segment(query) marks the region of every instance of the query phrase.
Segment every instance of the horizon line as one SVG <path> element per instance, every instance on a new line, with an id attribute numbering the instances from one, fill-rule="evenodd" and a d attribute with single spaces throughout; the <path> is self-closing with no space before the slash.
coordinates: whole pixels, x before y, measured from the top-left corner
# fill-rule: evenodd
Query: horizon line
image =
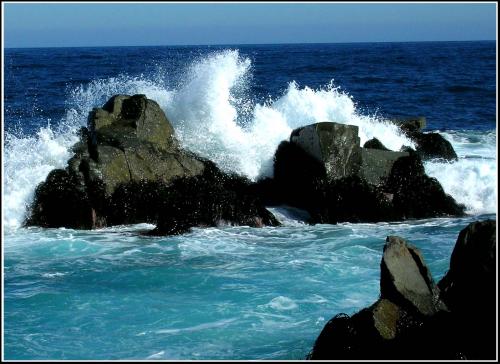
<path id="1" fill-rule="evenodd" d="M 129 47 L 184 47 L 207 46 L 247 46 L 270 45 L 299 45 L 312 44 L 310 45 L 319 44 L 346 44 L 381 43 L 423 43 L 442 42 L 440 43 L 449 42 L 496 42 L 498 39 L 479 39 L 477 40 L 420 40 L 398 41 L 361 41 L 339 42 L 301 42 L 255 43 L 219 43 L 197 44 L 164 44 L 142 45 L 108 45 L 66 46 L 27 46 L 3 47 L 4 50 L 9 49 L 33 49 L 56 48 L 106 48 Z"/>

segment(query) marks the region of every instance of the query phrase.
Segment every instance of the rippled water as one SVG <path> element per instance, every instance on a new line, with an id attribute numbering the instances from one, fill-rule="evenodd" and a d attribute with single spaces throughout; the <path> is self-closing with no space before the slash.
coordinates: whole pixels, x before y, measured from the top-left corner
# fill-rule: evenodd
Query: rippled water
<path id="1" fill-rule="evenodd" d="M 379 266 L 386 235 L 400 235 L 421 249 L 436 281 L 445 274 L 458 232 L 471 221 L 497 217 L 496 42 L 405 43 L 232 46 L 204 47 L 146 47 L 7 49 L 5 53 L 5 136 L 3 193 L 4 305 L 4 354 L 7 359 L 304 359 L 325 323 L 338 312 L 353 313 L 377 300 L 379 293 Z M 214 160 L 223 169 L 235 171 L 254 179 L 272 172 L 270 163 L 277 143 L 287 138 L 294 127 L 325 120 L 358 125 L 362 141 L 375 136 L 394 149 L 409 141 L 385 120 L 391 115 L 426 115 L 429 130 L 439 130 L 452 144 L 459 157 L 458 163 L 425 162 L 426 173 L 438 179 L 447 193 L 467 206 L 468 218 L 417 220 L 400 223 L 322 225 L 310 226 L 290 217 L 286 209 L 271 209 L 285 223 L 284 227 L 259 229 L 240 227 L 198 229 L 178 237 L 151 237 L 140 234 L 153 226 L 137 225 L 90 231 L 55 229 L 21 228 L 36 187 L 53 168 L 65 168 L 78 128 L 85 125 L 89 111 L 117 93 L 142 93 L 157 101 L 169 117 L 183 146 Z"/>
<path id="2" fill-rule="evenodd" d="M 5 256 L 5 357 L 20 359 L 146 359 L 303 359 L 326 322 L 339 311 L 351 314 L 375 301 L 379 294 L 379 267 L 386 235 L 401 235 L 421 249 L 436 281 L 442 277 L 449 265 L 449 258 L 459 231 L 474 218 L 424 220 L 405 223 L 318 225 L 301 225 L 262 229 L 238 227 L 199 229 L 183 236 L 163 238 L 141 236 L 139 232 L 149 229 L 150 225 L 128 226 L 87 232 L 64 229 L 23 229 L 6 235 Z"/>

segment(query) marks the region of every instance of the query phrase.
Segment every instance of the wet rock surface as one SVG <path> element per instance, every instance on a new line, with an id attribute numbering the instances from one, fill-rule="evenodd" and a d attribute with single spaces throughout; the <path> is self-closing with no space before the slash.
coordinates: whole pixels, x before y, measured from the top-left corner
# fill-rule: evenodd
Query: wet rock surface
<path id="1" fill-rule="evenodd" d="M 237 224 L 253 226 L 277 225 L 277 222 L 263 206 L 286 205 L 305 210 L 310 216 L 310 223 L 367 222 L 389 221 L 442 216 L 462 216 L 465 209 L 446 194 L 437 180 L 426 176 L 419 151 L 390 151 L 379 141 L 373 140 L 370 148 L 361 147 L 357 126 L 327 122 L 312 124 L 293 130 L 289 141 L 283 141 L 276 150 L 274 161 L 274 177 L 254 183 L 242 177 L 222 172 L 211 162 L 180 147 L 171 124 L 158 104 L 142 95 L 115 95 L 101 108 L 95 108 L 89 113 L 88 126 L 80 130 L 80 141 L 73 146 L 74 153 L 66 168 L 55 171 L 38 186 L 26 225 L 90 229 L 114 225 L 146 222 L 158 223 L 157 233 L 178 234 L 194 226 L 213 226 Z M 403 125 L 410 133 L 419 133 L 423 123 L 412 120 Z"/>
<path id="2" fill-rule="evenodd" d="M 470 224 L 460 232 L 451 258 L 450 270 L 436 286 L 420 251 L 400 237 L 388 236 L 381 264 L 381 296 L 373 305 L 352 315 L 338 314 L 325 325 L 308 357 L 313 360 L 420 360 L 424 359 L 447 360 L 467 359 L 480 360 L 493 360 L 496 354 L 496 221 L 489 220 Z"/>
<path id="3" fill-rule="evenodd" d="M 324 122 L 293 130 L 289 141 L 282 142 L 275 153 L 274 162 L 274 180 L 266 180 L 262 186 L 264 199 L 267 204 L 284 204 L 307 210 L 313 218 L 313 222 L 334 223 L 345 221 L 356 222 L 365 222 L 387 221 L 444 216 L 462 216 L 465 209 L 450 196 L 446 194 L 437 180 L 426 175 L 420 156 L 417 152 L 410 150 L 402 152 L 360 147 L 356 126 Z"/>
<path id="4" fill-rule="evenodd" d="M 158 104 L 142 95 L 115 95 L 101 108 L 96 108 L 89 113 L 88 127 L 81 129 L 79 142 L 73 146 L 74 155 L 68 162 L 68 168 L 52 171 L 48 178 L 38 186 L 26 225 L 33 225 L 45 227 L 68 227 L 82 229 L 90 229 L 113 225 L 148 222 L 157 223 L 161 212 L 162 219 L 157 230 L 166 233 L 176 233 L 187 229 L 166 229 L 167 220 L 174 217 L 181 226 L 211 226 L 223 220 L 233 224 L 247 224 L 255 227 L 278 223 L 256 198 L 250 203 L 244 191 L 235 187 L 237 179 L 241 185 L 249 184 L 246 180 L 225 174 L 211 162 L 181 148 L 175 136 L 173 128 Z M 207 202 L 208 197 L 215 199 L 219 207 L 224 206 L 223 213 Z M 183 218 L 179 214 L 179 207 L 182 203 Z M 230 188 L 228 180 L 235 182 Z M 222 186 L 218 181 L 227 181 Z M 213 210 L 207 210 L 208 206 L 212 206 Z M 211 171 L 205 171 L 208 165 Z"/>

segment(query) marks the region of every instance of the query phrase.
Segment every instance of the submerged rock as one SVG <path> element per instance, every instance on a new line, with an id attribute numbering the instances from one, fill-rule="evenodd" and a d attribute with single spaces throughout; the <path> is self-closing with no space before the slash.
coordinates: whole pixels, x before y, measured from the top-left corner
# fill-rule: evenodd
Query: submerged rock
<path id="1" fill-rule="evenodd" d="M 439 283 L 435 284 L 419 250 L 399 237 L 391 236 L 387 238 L 381 265 L 381 297 L 374 304 L 352 315 L 338 314 L 325 325 L 307 359 L 316 360 L 399 360 L 438 359 L 442 360 L 471 359 L 494 359 L 496 354 L 496 253 L 496 221 L 490 220 L 471 224 L 460 232 L 450 263 L 450 270 Z"/>

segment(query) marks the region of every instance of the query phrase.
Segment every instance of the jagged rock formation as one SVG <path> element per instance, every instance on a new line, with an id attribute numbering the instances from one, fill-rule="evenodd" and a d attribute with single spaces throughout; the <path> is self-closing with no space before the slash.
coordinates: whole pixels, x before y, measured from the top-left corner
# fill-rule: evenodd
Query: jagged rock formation
<path id="1" fill-rule="evenodd" d="M 74 156 L 69 160 L 67 168 L 52 171 L 44 182 L 37 187 L 30 215 L 25 224 L 46 227 L 65 227 L 81 229 L 89 229 L 112 225 L 148 222 L 156 223 L 161 212 L 164 220 L 173 209 L 168 204 L 180 184 L 185 183 L 196 177 L 205 178 L 208 174 L 204 172 L 208 165 L 212 175 L 225 176 L 213 163 L 182 149 L 175 136 L 174 129 L 157 103 L 141 95 L 115 95 L 101 108 L 96 108 L 89 114 L 88 128 L 82 128 L 79 142 L 73 146 Z M 251 207 L 253 212 L 258 212 L 263 215 L 252 216 L 255 221 L 261 221 L 261 226 L 267 223 L 277 224 L 256 198 Z M 239 205 L 238 216 L 225 213 L 223 218 L 233 224 L 248 222 L 241 219 L 241 214 L 247 214 L 250 221 L 250 211 L 243 210 L 249 205 Z M 207 206 L 196 200 L 191 206 L 193 216 Z M 195 219 L 190 223 L 184 222 L 184 230 L 201 222 Z M 187 201 L 201 196 L 185 194 L 181 198 Z M 248 183 L 244 178 L 235 176 L 233 180 L 240 179 L 240 183 Z M 210 183 L 204 183 L 202 187 L 208 189 Z M 208 195 L 208 190 L 196 192 Z M 210 193 L 222 192 L 211 188 Z"/>
<path id="2" fill-rule="evenodd" d="M 361 148 L 356 126 L 326 122 L 309 125 L 293 131 L 289 141 L 282 141 L 275 154 L 274 177 L 255 184 L 242 177 L 222 172 L 211 162 L 181 148 L 175 136 L 174 129 L 157 103 L 141 95 L 115 95 L 102 107 L 90 111 L 87 127 L 80 130 L 80 141 L 73 146 L 74 155 L 68 162 L 67 168 L 55 170 L 36 188 L 35 197 L 26 224 L 47 227 L 61 227 L 88 229 L 120 224 L 148 222 L 157 224 L 156 234 L 171 234 L 184 232 L 193 226 L 214 226 L 226 224 L 242 224 L 251 226 L 278 225 L 276 219 L 264 208 L 264 204 L 274 205 L 285 204 L 306 210 L 311 216 L 311 223 L 365 222 L 462 215 L 465 209 L 444 192 L 437 180 L 426 176 L 418 151 L 391 151 L 375 140 L 367 144 L 373 148 Z M 413 120 L 401 125 L 403 129 L 416 135 L 421 132 L 422 122 Z"/>
<path id="3" fill-rule="evenodd" d="M 437 180 L 426 175 L 419 154 L 411 150 L 402 152 L 361 147 L 356 126 L 325 122 L 306 126 L 293 131 L 289 141 L 282 142 L 275 153 L 274 164 L 274 179 L 261 181 L 262 194 L 269 204 L 285 204 L 304 209 L 311 214 L 313 222 L 334 223 L 345 221 L 357 222 L 362 221 L 385 221 L 442 216 L 461 216 L 464 212 L 464 207 L 456 203 L 452 197 L 446 194 Z"/>
<path id="4" fill-rule="evenodd" d="M 404 134 L 416 144 L 416 151 L 422 160 L 437 159 L 441 159 L 447 161 L 455 161 L 459 159 L 450 142 L 446 140 L 443 136 L 435 132 L 429 133 L 425 133 L 422 131 L 426 126 L 426 119 L 423 117 L 407 117 L 391 119 L 391 121 L 400 127 Z"/>
<path id="5" fill-rule="evenodd" d="M 419 250 L 398 237 L 388 236 L 381 264 L 381 298 L 371 306 L 362 310 L 350 317 L 344 314 L 337 315 L 326 324 L 307 359 L 317 360 L 358 360 L 363 359 L 380 360 L 439 359 L 443 360 L 470 359 L 494 359 L 496 354 L 496 222 L 492 220 L 470 224 L 461 231 L 452 254 L 449 271 L 439 283 L 435 284 Z"/>

